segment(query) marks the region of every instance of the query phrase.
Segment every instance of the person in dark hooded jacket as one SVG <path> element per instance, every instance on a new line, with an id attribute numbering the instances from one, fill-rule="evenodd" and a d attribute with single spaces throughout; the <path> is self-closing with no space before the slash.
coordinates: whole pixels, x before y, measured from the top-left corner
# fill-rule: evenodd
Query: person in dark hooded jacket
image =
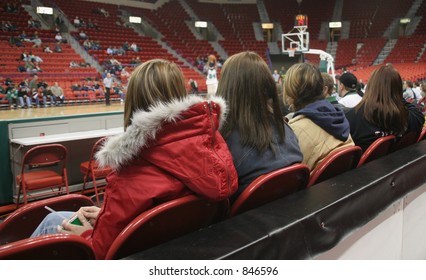
<path id="1" fill-rule="evenodd" d="M 300 147 L 303 154 L 303 163 L 308 165 L 312 171 L 321 160 L 325 158 L 328 154 L 337 149 L 348 146 L 355 146 L 350 134 L 350 127 L 343 111 L 335 107 L 328 101 L 324 97 L 324 83 L 320 72 L 318 68 L 312 65 L 305 63 L 301 63 L 291 66 L 287 72 L 284 85 L 284 97 L 294 110 L 294 113 L 289 120 L 289 124 L 298 138 Z"/>

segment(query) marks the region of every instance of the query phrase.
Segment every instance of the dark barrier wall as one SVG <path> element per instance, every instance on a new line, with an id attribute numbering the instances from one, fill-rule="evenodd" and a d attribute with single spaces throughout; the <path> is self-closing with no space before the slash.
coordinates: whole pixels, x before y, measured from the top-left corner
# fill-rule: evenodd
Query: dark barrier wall
<path id="1" fill-rule="evenodd" d="M 132 255 L 127 259 L 309 259 L 336 246 L 345 235 L 366 224 L 394 202 L 426 182 L 426 140 L 412 146 L 394 153 L 356 169 L 314 186 L 310 189 L 302 191 L 204 229 L 151 249 Z"/>

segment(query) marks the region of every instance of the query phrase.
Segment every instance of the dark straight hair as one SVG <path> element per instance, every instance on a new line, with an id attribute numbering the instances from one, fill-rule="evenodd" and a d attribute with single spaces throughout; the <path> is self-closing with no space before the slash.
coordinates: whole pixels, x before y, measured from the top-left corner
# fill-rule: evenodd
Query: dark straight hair
<path id="1" fill-rule="evenodd" d="M 229 112 L 226 121 L 221 130 L 221 132 L 225 139 L 236 129 L 239 131 L 241 145 L 254 147 L 261 152 L 269 148 L 274 150 L 273 139 L 273 131 L 274 125 L 279 134 L 280 142 L 284 142 L 284 124 L 283 117 L 280 110 L 276 85 L 270 70 L 265 62 L 257 53 L 248 51 L 233 55 L 227 59 L 223 66 L 221 73 L 221 78 L 218 86 L 217 95 L 223 97 L 229 105 Z"/>
<path id="2" fill-rule="evenodd" d="M 402 93 L 403 82 L 400 75 L 392 65 L 384 65 L 375 70 L 370 77 L 366 91 L 362 100 L 355 108 L 356 111 L 363 107 L 364 118 L 370 123 L 378 127 L 384 131 L 394 134 L 400 134 L 405 132 L 408 126 L 408 112 L 404 104 Z"/>

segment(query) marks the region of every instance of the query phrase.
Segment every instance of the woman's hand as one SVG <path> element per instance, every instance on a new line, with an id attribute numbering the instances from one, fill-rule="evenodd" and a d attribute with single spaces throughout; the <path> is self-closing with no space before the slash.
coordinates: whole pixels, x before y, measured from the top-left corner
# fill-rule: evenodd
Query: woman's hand
<path id="1" fill-rule="evenodd" d="M 93 229 L 93 227 L 85 217 L 79 210 L 76 214 L 79 220 L 81 221 L 82 225 L 74 225 L 69 223 L 69 220 L 64 220 L 62 223 L 62 229 L 59 225 L 58 232 L 59 233 L 64 233 L 78 235 L 80 236 L 82 233 L 88 230 Z"/>
<path id="2" fill-rule="evenodd" d="M 93 226 L 99 213 L 101 208 L 94 206 L 84 206 L 86 207 L 82 207 L 77 211 L 80 213 L 87 219 L 92 226 Z"/>

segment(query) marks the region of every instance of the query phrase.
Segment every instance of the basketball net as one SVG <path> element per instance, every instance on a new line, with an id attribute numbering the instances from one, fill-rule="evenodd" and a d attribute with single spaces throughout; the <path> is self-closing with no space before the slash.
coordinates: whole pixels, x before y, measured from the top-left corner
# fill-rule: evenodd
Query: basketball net
<path id="1" fill-rule="evenodd" d="M 295 53 L 295 50 L 297 49 L 292 48 L 288 48 L 287 50 L 289 57 L 294 57 Z"/>

